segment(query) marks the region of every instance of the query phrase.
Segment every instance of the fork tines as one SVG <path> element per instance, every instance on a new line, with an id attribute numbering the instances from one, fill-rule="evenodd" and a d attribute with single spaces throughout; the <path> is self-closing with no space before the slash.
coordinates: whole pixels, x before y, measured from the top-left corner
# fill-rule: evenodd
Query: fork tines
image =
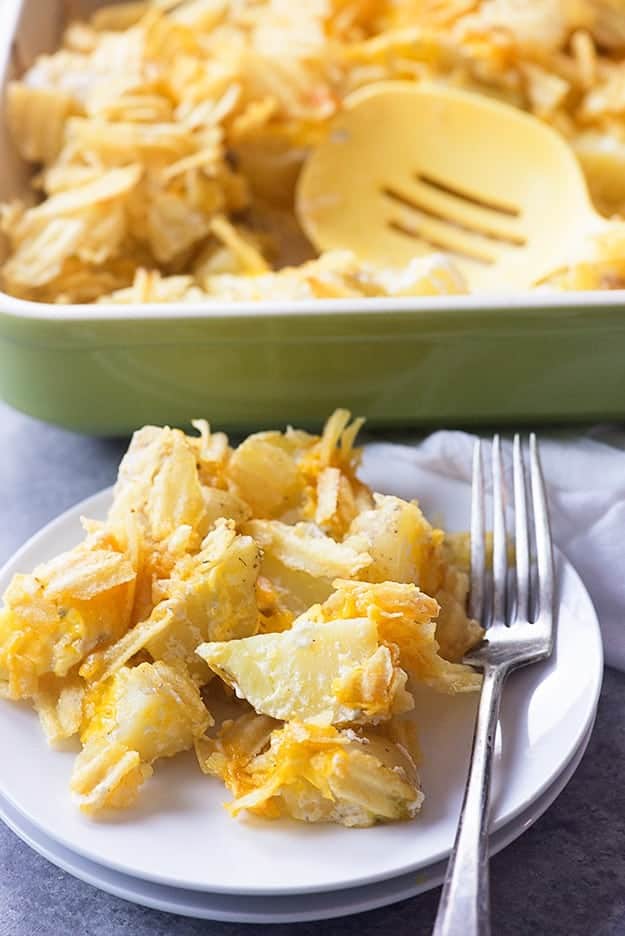
<path id="1" fill-rule="evenodd" d="M 536 437 L 533 433 L 529 437 L 529 479 L 525 467 L 526 461 L 520 435 L 515 435 L 512 448 L 512 511 L 508 511 L 514 543 L 513 572 L 510 567 L 506 515 L 506 487 L 502 457 L 502 446 L 499 434 L 493 437 L 491 450 L 492 494 L 492 574 L 488 568 L 485 529 L 485 490 L 482 460 L 482 443 L 478 440 L 474 447 L 471 530 L 471 573 L 470 614 L 493 632 L 508 625 L 526 624 L 531 621 L 539 625 L 551 648 L 551 636 L 554 587 L 553 557 L 546 496 Z M 535 577 L 531 573 L 535 565 Z"/>

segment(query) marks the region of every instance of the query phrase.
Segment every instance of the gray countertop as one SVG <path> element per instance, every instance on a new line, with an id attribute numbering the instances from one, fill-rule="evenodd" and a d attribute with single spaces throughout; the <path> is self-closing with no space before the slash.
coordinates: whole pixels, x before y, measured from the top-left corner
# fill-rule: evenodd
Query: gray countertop
<path id="1" fill-rule="evenodd" d="M 606 936 L 625 932 L 625 675 L 607 669 L 594 735 L 579 769 L 557 801 L 527 833 L 492 860 L 494 934 L 504 936 L 547 934 L 551 936 Z M 228 936 L 253 934 L 266 927 L 192 920 L 145 909 L 104 894 L 64 873 L 30 850 L 10 831 L 0 824 L 0 936 L 129 936 Z M 126 443 L 122 440 L 101 440 L 77 436 L 26 418 L 0 404 L 0 562 L 4 562 L 25 539 L 65 508 L 114 481 L 118 461 Z M 425 936 L 430 933 L 438 898 L 438 890 L 390 907 L 358 916 L 312 924 L 278 925 L 266 931 L 275 936 L 351 936 Z"/>

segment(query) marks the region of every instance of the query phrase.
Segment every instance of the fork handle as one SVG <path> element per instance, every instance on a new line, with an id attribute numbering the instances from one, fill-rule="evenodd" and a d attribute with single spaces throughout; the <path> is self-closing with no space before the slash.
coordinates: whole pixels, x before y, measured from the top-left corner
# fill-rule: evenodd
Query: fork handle
<path id="1" fill-rule="evenodd" d="M 432 936 L 490 936 L 490 915 L 488 853 L 489 803 L 491 771 L 502 686 L 508 670 L 500 665 L 485 668 L 475 728 L 470 766 L 456 837 L 448 865 Z"/>

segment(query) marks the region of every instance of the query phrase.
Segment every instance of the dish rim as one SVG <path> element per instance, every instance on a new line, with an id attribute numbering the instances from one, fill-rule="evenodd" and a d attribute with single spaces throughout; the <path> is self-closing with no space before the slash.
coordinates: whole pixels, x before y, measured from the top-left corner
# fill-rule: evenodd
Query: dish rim
<path id="1" fill-rule="evenodd" d="M 502 292 L 448 295 L 371 298 L 266 300 L 240 302 L 228 302 L 222 299 L 203 302 L 139 303 L 117 304 L 113 303 L 57 304 L 20 299 L 0 290 L 0 315 L 20 320 L 67 323 L 112 322 L 150 320 L 212 320 L 260 318 L 309 317 L 337 314 L 351 316 L 391 313 L 407 316 L 440 312 L 462 314 L 473 311 L 481 313 L 528 313 L 549 310 L 575 312 L 588 308 L 588 313 L 597 308 L 623 313 L 625 305 L 625 289 L 609 291 L 545 292 L 506 293 Z"/>

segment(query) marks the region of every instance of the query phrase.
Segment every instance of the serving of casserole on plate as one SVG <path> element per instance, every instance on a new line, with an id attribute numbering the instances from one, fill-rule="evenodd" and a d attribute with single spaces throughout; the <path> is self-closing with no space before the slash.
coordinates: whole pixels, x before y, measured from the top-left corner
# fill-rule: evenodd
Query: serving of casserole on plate
<path id="1" fill-rule="evenodd" d="M 361 454 L 353 445 L 361 421 L 338 409 L 318 437 L 297 430 L 257 433 L 232 450 L 226 436 L 198 422 L 199 436 L 190 438 L 179 430 L 145 427 L 136 433 L 121 466 L 113 504 L 104 524 L 85 519 L 86 538 L 76 548 L 10 582 L 0 614 L 0 696 L 33 703 L 52 746 L 79 735 L 82 746 L 70 783 L 77 806 L 89 814 L 132 806 L 157 761 L 194 747 L 203 772 L 220 778 L 236 796 L 230 811 L 358 826 L 414 817 L 424 800 L 416 769 L 420 758 L 415 726 L 406 716 L 416 705 L 407 682 L 447 694 L 479 690 L 481 677 L 458 660 L 481 639 L 483 631 L 465 612 L 468 578 L 464 566 L 465 541 L 455 544 L 427 522 L 416 503 L 372 493 L 355 475 Z M 230 709 L 219 720 L 214 709 Z"/>
<path id="2" fill-rule="evenodd" d="M 374 265 L 340 249 L 315 257 L 294 213 L 294 191 L 302 165 L 353 91 L 384 81 L 435 81 L 491 96 L 528 111 L 560 132 L 581 160 L 597 208 L 617 216 L 625 200 L 622 82 L 625 33 L 622 15 L 613 0 L 516 2 L 392 3 L 219 3 L 195 0 L 73 5 L 65 23 L 66 4 L 11 0 L 4 57 L 5 125 L 1 143 L 6 172 L 2 223 L 6 244 L 0 329 L 0 390 L 8 401 L 41 417 L 94 432 L 126 431 L 150 420 L 182 423 L 191 411 L 209 410 L 226 425 L 252 426 L 269 418 L 319 420 L 338 398 L 368 413 L 375 423 L 589 418 L 623 414 L 621 283 L 624 267 L 621 236 L 596 239 L 540 292 L 521 294 L 470 295 L 451 258 L 434 253 L 399 267 Z"/>
<path id="3" fill-rule="evenodd" d="M 469 513 L 465 486 L 383 451 L 360 471 L 355 439 L 360 422 L 337 410 L 319 437 L 295 429 L 254 434 L 237 446 L 199 421 L 194 434 L 148 426 L 137 432 L 121 465 L 116 486 L 77 506 L 36 535 L 0 572 L 4 604 L 0 613 L 0 746 L 13 753 L 0 764 L 0 798 L 52 841 L 93 863 L 145 881 L 218 893 L 268 895 L 322 892 L 383 880 L 440 862 L 452 845 L 466 772 L 480 676 L 457 661 L 482 632 L 466 615 L 466 536 L 432 527 L 413 498 L 418 492 L 429 517 L 444 511 L 446 527 L 462 531 Z M 513 838 L 525 827 L 528 809 L 559 780 L 586 737 L 595 714 L 602 669 L 601 641 L 591 602 L 570 564 L 557 558 L 560 617 L 555 655 L 513 677 L 504 698 L 494 777 L 494 828 Z"/>

